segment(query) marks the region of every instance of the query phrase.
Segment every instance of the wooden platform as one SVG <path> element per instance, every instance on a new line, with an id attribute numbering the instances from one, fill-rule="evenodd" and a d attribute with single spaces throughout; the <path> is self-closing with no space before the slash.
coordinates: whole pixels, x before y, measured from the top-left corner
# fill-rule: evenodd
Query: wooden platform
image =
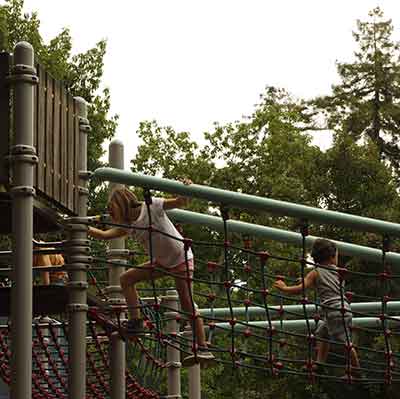
<path id="1" fill-rule="evenodd" d="M 34 233 L 43 233 L 61 230 L 62 227 L 58 220 L 59 216 L 56 212 L 41 202 L 37 199 L 35 199 L 33 209 L 33 225 Z M 0 212 L 1 216 L 0 221 L 0 234 L 10 234 L 12 231 L 12 202 L 10 194 L 5 192 L 0 192 Z"/>
<path id="2" fill-rule="evenodd" d="M 58 315 L 66 312 L 68 301 L 68 291 L 67 287 L 63 286 L 50 285 L 48 286 L 39 285 L 33 287 L 33 318 L 42 315 Z M 7 287 L 8 288 L 0 288 L 0 317 L 10 317 L 11 293 L 11 288 Z M 88 294 L 88 298 L 87 301 L 89 306 L 104 306 L 104 304 L 98 297 Z"/>

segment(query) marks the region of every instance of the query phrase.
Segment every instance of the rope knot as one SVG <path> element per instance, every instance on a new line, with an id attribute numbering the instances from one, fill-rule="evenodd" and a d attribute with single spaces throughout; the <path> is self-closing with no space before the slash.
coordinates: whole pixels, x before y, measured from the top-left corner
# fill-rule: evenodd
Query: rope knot
<path id="1" fill-rule="evenodd" d="M 185 238 L 183 242 L 184 242 L 184 247 L 185 251 L 187 251 L 192 247 L 193 241 L 193 240 L 186 238 Z"/>
<path id="2" fill-rule="evenodd" d="M 243 333 L 245 338 L 248 338 L 252 336 L 252 331 L 248 328 L 246 328 Z"/>
<path id="3" fill-rule="evenodd" d="M 243 266 L 243 271 L 246 273 L 250 273 L 252 272 L 252 268 L 249 264 L 245 264 L 244 268 Z"/>
<path id="4" fill-rule="evenodd" d="M 259 252 L 258 255 L 262 263 L 265 264 L 268 260 L 268 259 L 270 256 L 270 254 L 266 251 L 261 251 L 263 252 Z"/>
<path id="5" fill-rule="evenodd" d="M 209 261 L 211 262 L 207 262 L 207 268 L 208 272 L 213 272 L 217 269 L 218 265 L 216 262 L 213 262 Z"/>

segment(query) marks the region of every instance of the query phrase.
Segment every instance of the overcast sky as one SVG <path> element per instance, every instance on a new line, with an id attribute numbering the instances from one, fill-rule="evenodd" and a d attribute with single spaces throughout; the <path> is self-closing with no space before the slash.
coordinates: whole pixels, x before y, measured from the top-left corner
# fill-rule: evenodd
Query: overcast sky
<path id="1" fill-rule="evenodd" d="M 121 115 L 117 135 L 126 145 L 126 166 L 137 145 L 136 130 L 141 120 L 156 119 L 160 125 L 170 125 L 179 131 L 190 131 L 196 140 L 201 140 L 202 132 L 211 129 L 213 121 L 226 122 L 233 121 L 251 113 L 266 84 L 285 88 L 295 96 L 307 98 L 317 95 L 329 93 L 331 84 L 337 80 L 335 61 L 351 60 L 354 49 L 352 33 L 356 26 L 356 19 L 366 19 L 369 10 L 379 5 L 395 25 L 394 39 L 400 39 L 400 0 L 154 0 L 71 0 L 67 1 L 45 0 L 25 0 L 25 12 L 37 11 L 41 22 L 41 33 L 46 41 L 58 34 L 63 27 L 69 27 L 72 36 L 74 53 L 85 51 L 104 38 L 108 41 L 103 84 L 111 89 L 112 112 Z M 319 140 L 322 146 L 330 144 Z"/>

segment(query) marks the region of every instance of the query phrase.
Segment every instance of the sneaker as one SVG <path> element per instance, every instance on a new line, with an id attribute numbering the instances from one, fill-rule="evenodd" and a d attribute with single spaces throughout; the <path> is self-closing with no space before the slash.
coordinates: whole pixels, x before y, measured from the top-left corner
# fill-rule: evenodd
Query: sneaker
<path id="1" fill-rule="evenodd" d="M 182 362 L 182 367 L 186 367 L 184 368 L 190 367 L 196 364 L 200 364 L 200 367 L 203 369 L 215 367 L 217 364 L 216 358 L 215 357 L 212 353 L 208 351 L 203 351 L 205 352 L 200 351 L 196 355 L 192 354 L 184 358 Z"/>
<path id="2" fill-rule="evenodd" d="M 123 329 L 125 329 L 126 334 L 129 335 L 143 335 L 145 331 L 144 332 L 143 320 L 141 319 L 130 319 L 128 320 L 123 322 L 122 325 Z"/>

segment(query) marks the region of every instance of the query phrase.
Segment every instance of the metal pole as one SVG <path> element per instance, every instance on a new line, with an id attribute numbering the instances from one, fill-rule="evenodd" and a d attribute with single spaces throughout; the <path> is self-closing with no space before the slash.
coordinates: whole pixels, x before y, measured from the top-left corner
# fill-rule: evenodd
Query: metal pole
<path id="1" fill-rule="evenodd" d="M 302 245 L 302 238 L 301 234 L 270 227 L 232 220 L 228 220 L 227 224 L 229 231 L 248 235 L 263 237 L 272 240 L 286 243 L 301 247 Z M 174 209 L 167 212 L 169 217 L 175 222 L 182 223 L 198 224 L 204 226 L 208 226 L 217 230 L 223 231 L 224 225 L 222 220 L 218 217 L 212 216 L 184 210 Z M 355 256 L 372 262 L 381 263 L 382 259 L 382 250 L 344 242 L 331 240 L 337 247 L 342 255 Z M 386 252 L 386 258 L 387 262 L 393 265 L 400 266 L 400 254 L 392 252 Z M 306 246 L 311 247 L 314 242 L 318 237 L 312 236 L 306 236 Z"/>
<path id="2" fill-rule="evenodd" d="M 121 339 L 119 332 L 115 332 L 111 334 L 110 357 L 110 363 L 111 371 L 110 369 L 111 389 L 111 399 L 121 398 L 125 398 L 126 386 L 126 380 L 125 376 L 126 372 L 125 343 Z M 117 386 L 119 382 L 121 385 Z"/>
<path id="3" fill-rule="evenodd" d="M 86 101 L 79 97 L 74 98 L 77 109 L 77 114 L 79 118 L 79 126 L 80 130 L 79 141 L 79 146 L 80 152 L 78 156 L 79 179 L 78 196 L 78 217 L 69 219 L 69 242 L 67 242 L 67 264 L 70 280 L 68 284 L 69 294 L 68 314 L 69 316 L 69 329 L 68 333 L 69 355 L 68 392 L 69 399 L 84 399 L 86 396 L 86 337 L 87 333 L 86 329 L 87 313 L 88 308 L 87 303 L 87 268 L 90 261 L 88 256 L 89 248 L 89 242 L 87 238 L 87 226 L 81 223 L 80 217 L 87 217 L 88 192 L 87 183 L 89 176 L 87 169 L 87 134 L 90 129 L 89 123 L 87 119 L 87 105 Z"/>
<path id="4" fill-rule="evenodd" d="M 118 333 L 113 333 L 110 346 L 111 370 L 110 377 L 111 393 L 111 399 L 125 399 L 126 395 L 126 345 Z M 126 260 L 118 258 L 118 254 L 122 252 L 121 250 L 125 249 L 125 238 L 120 238 L 110 241 L 109 257 L 114 262 L 121 262 L 122 266 L 110 266 L 109 271 L 109 285 L 106 290 L 109 294 L 109 301 L 110 305 L 121 305 L 126 303 L 121 293 L 120 280 L 120 276 L 125 270 L 125 266 Z M 113 168 L 124 169 L 124 147 L 121 141 L 113 139 L 109 146 L 109 163 Z M 110 184 L 111 190 L 118 186 L 117 184 Z"/>
<path id="5" fill-rule="evenodd" d="M 200 362 L 188 368 L 188 383 L 189 399 L 201 399 L 201 373 Z M 192 332 L 191 327 L 187 326 L 184 332 L 184 336 L 189 337 L 188 342 L 193 344 L 192 337 Z"/>
<path id="6" fill-rule="evenodd" d="M 12 312 L 11 316 L 12 324 L 12 368 L 11 399 L 23 399 L 30 398 L 32 393 L 32 254 L 33 222 L 33 197 L 35 192 L 33 186 L 33 169 L 37 161 L 36 153 L 33 144 L 34 120 L 33 114 L 34 100 L 33 96 L 34 92 L 33 85 L 38 82 L 34 65 L 34 54 L 32 46 L 25 42 L 21 42 L 16 45 L 14 52 L 14 63 L 11 80 L 14 84 L 14 104 L 15 110 L 14 119 L 15 133 L 14 144 L 11 149 L 13 168 L 13 185 L 11 192 L 13 198 L 12 205 L 13 259 L 14 272 L 12 290 Z"/>
<path id="7" fill-rule="evenodd" d="M 188 376 L 189 382 L 188 387 L 189 395 L 189 399 L 201 399 L 201 375 L 200 364 L 198 363 L 188 368 Z"/>
<path id="8" fill-rule="evenodd" d="M 285 320 L 281 322 L 279 319 L 271 322 L 272 327 L 281 332 L 294 332 L 307 333 L 308 329 L 306 320 Z M 380 329 L 382 326 L 382 321 L 380 317 L 358 317 L 352 319 L 352 328 L 369 328 Z M 243 324 L 237 322 L 234 327 L 234 332 L 239 333 L 251 328 L 253 333 L 257 334 L 261 328 L 264 329 L 269 327 L 268 321 L 253 321 Z M 232 331 L 232 327 L 230 323 L 215 323 L 214 334 L 226 333 Z M 400 321 L 400 317 L 392 316 L 387 320 L 388 326 L 395 328 L 399 326 Z M 316 328 L 316 322 L 312 319 L 308 320 L 311 329 Z M 204 328 L 208 330 L 209 326 Z"/>
<path id="9" fill-rule="evenodd" d="M 176 346 L 176 342 L 174 346 L 168 345 L 167 348 L 167 362 L 166 366 L 168 371 L 168 399 L 177 399 L 181 398 L 181 380 L 180 371 L 181 367 L 180 358 L 180 350 Z M 168 321 L 166 324 L 166 333 L 172 335 L 178 333 L 178 323 L 176 319 L 179 310 L 178 295 L 177 291 L 171 290 L 166 292 L 166 296 L 162 297 L 162 306 L 164 306 L 168 309 L 164 315 Z"/>
<path id="10" fill-rule="evenodd" d="M 134 185 L 146 188 L 151 188 L 167 192 L 193 197 L 200 198 L 222 204 L 236 206 L 249 209 L 258 209 L 275 214 L 288 216 L 345 227 L 384 234 L 400 237 L 400 224 L 338 212 L 276 200 L 245 194 L 194 184 L 188 185 L 172 180 L 150 176 L 109 168 L 100 168 L 95 171 L 95 176 L 101 179 L 123 184 Z"/>
<path id="11" fill-rule="evenodd" d="M 281 310 L 280 306 L 269 306 L 268 308 L 271 313 L 271 317 L 280 317 L 282 316 L 281 312 L 283 311 L 283 316 L 289 317 L 304 316 L 304 310 L 303 305 L 284 305 Z M 382 307 L 382 302 L 360 302 L 360 303 L 351 303 L 351 310 L 356 313 L 381 313 Z M 265 316 L 265 308 L 260 306 L 251 306 L 247 308 L 243 306 L 244 307 L 236 307 L 232 308 L 233 315 L 237 317 L 245 316 L 247 312 L 250 317 Z M 203 318 L 211 317 L 215 318 L 230 317 L 231 313 L 230 308 L 206 308 L 198 310 Z M 400 301 L 387 302 L 387 314 L 398 314 L 400 311 Z M 311 316 L 322 307 L 310 304 L 305 307 L 307 315 Z"/>

